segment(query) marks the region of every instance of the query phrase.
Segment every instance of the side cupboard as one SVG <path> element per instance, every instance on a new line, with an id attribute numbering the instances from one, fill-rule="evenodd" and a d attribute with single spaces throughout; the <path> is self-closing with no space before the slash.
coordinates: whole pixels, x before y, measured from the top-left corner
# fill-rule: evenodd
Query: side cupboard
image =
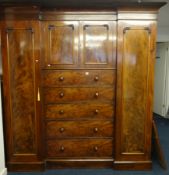
<path id="1" fill-rule="evenodd" d="M 3 67 L 3 108 L 4 132 L 6 156 L 6 165 L 9 171 L 42 171 L 46 169 L 59 168 L 105 168 L 142 170 L 151 169 L 152 112 L 153 96 L 154 67 L 156 47 L 156 25 L 158 9 L 166 3 L 160 3 L 112 2 L 105 1 L 94 5 L 88 1 L 84 4 L 75 3 L 71 0 L 68 4 L 57 3 L 51 7 L 40 5 L 0 4 L 0 36 Z"/>

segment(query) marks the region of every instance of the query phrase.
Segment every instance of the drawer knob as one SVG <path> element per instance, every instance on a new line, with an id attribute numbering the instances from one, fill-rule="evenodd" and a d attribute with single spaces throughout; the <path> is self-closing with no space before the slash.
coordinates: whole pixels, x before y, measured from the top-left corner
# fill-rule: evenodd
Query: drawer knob
<path id="1" fill-rule="evenodd" d="M 51 67 L 51 64 L 46 65 L 49 67 Z"/>
<path id="2" fill-rule="evenodd" d="M 98 114 L 99 112 L 99 110 L 97 108 L 95 111 L 95 114 Z"/>
<path id="3" fill-rule="evenodd" d="M 62 91 L 60 94 L 61 99 L 64 95 L 64 93 Z"/>
<path id="4" fill-rule="evenodd" d="M 97 133 L 98 132 L 98 128 L 96 128 L 98 127 L 94 128 L 94 132 Z"/>
<path id="5" fill-rule="evenodd" d="M 95 153 L 96 152 L 98 151 L 98 147 L 96 145 L 94 148 Z"/>
<path id="6" fill-rule="evenodd" d="M 99 80 L 99 77 L 97 76 L 95 76 L 94 80 L 97 81 Z"/>
<path id="7" fill-rule="evenodd" d="M 64 110 L 60 110 L 59 113 L 60 114 L 64 114 Z"/>
<path id="8" fill-rule="evenodd" d="M 63 127 L 59 129 L 62 134 L 65 130 Z"/>
<path id="9" fill-rule="evenodd" d="M 62 152 L 65 150 L 64 146 L 61 146 L 60 149 L 61 153 Z"/>
<path id="10" fill-rule="evenodd" d="M 59 76 L 59 81 L 63 81 L 64 79 L 64 77 L 62 75 L 60 78 Z"/>
<path id="11" fill-rule="evenodd" d="M 98 97 L 99 95 L 99 93 L 97 91 L 95 94 L 95 97 Z"/>

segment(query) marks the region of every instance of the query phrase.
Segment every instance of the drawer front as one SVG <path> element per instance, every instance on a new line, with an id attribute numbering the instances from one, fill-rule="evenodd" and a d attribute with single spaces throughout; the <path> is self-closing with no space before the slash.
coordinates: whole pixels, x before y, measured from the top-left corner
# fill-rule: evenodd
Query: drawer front
<path id="1" fill-rule="evenodd" d="M 114 88 L 48 88 L 44 89 L 44 95 L 45 103 L 62 103 L 66 102 L 66 103 L 70 102 L 83 101 L 89 100 L 98 101 L 110 101 L 114 100 L 115 93 L 114 92 Z"/>
<path id="2" fill-rule="evenodd" d="M 77 86 L 81 85 L 90 86 L 111 86 L 115 84 L 115 82 L 116 72 L 113 70 L 90 70 L 82 71 L 80 70 L 74 71 L 69 70 L 71 71 L 64 70 L 66 71 L 44 71 L 43 74 L 43 86 L 47 87 L 51 87 L 56 86 L 56 87 L 63 86 Z"/>
<path id="3" fill-rule="evenodd" d="M 46 123 L 46 132 L 47 138 L 56 138 L 73 137 L 113 137 L 113 125 L 112 121 L 106 121 L 102 120 L 104 121 L 50 121 Z"/>
<path id="4" fill-rule="evenodd" d="M 112 157 L 113 155 L 113 140 L 111 139 L 77 139 L 79 140 L 73 139 L 75 140 L 58 140 L 56 141 L 52 140 L 48 140 L 47 143 L 47 154 L 48 158 L 52 158 L 65 157 L 75 157 L 80 158 L 80 157 L 84 158 L 92 157 L 90 158 L 99 157 Z"/>
<path id="5" fill-rule="evenodd" d="M 49 119 L 113 119 L 114 115 L 114 104 L 98 103 L 93 104 L 95 103 L 90 104 L 64 104 L 50 105 L 46 105 L 45 108 L 45 117 Z"/>

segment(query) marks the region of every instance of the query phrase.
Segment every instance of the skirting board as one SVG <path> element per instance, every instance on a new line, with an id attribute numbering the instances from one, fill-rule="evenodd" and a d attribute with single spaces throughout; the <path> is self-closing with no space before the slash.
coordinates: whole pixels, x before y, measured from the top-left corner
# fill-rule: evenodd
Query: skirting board
<path id="1" fill-rule="evenodd" d="M 5 168 L 0 171 L 0 175 L 7 175 L 7 168 Z"/>

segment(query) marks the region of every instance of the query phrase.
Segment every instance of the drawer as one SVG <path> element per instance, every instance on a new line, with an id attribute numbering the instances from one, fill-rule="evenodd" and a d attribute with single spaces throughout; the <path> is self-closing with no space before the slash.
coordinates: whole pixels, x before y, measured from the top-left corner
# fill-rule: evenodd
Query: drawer
<path id="1" fill-rule="evenodd" d="M 111 104 L 101 103 L 93 103 L 85 104 L 87 103 L 82 104 L 78 103 L 80 104 L 65 104 L 47 105 L 45 107 L 45 117 L 51 119 L 89 119 L 113 119 L 114 115 L 114 105 L 110 103 Z"/>
<path id="2" fill-rule="evenodd" d="M 75 70 L 71 71 L 73 70 L 66 71 L 68 70 L 62 71 L 57 71 L 55 70 L 51 71 L 45 70 L 47 71 L 43 71 L 43 86 L 47 87 L 54 86 L 58 87 L 59 86 L 78 86 L 82 85 L 89 86 L 111 86 L 115 84 L 115 80 L 116 74 L 115 70 Z"/>
<path id="3" fill-rule="evenodd" d="M 46 134 L 47 138 L 56 138 L 73 137 L 113 137 L 113 125 L 112 121 L 106 121 L 102 120 L 100 121 L 48 121 L 46 124 Z"/>
<path id="4" fill-rule="evenodd" d="M 113 140 L 111 139 L 75 139 L 73 140 L 48 140 L 47 143 L 47 154 L 48 158 L 56 157 L 54 158 L 63 157 L 74 157 L 78 158 L 83 157 L 87 158 L 101 157 L 112 157 L 113 155 Z"/>
<path id="5" fill-rule="evenodd" d="M 47 88 L 45 89 L 44 90 L 44 97 L 45 103 L 64 103 L 82 101 L 91 101 L 89 100 L 96 101 L 100 101 L 98 102 L 105 101 L 110 101 L 114 100 L 115 92 L 114 93 L 114 88 Z"/>

